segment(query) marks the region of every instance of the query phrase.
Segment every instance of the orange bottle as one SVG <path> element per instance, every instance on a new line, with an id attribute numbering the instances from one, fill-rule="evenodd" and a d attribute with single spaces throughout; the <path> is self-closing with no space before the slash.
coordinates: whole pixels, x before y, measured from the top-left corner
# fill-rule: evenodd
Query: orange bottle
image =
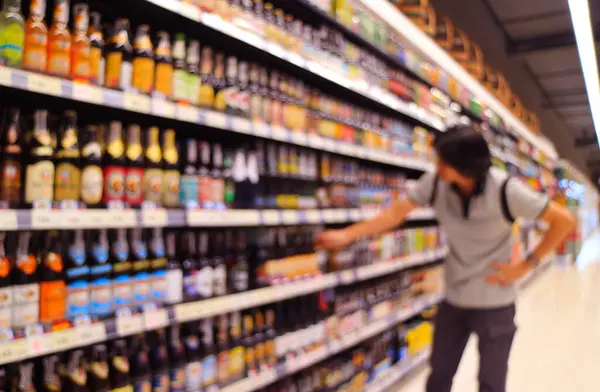
<path id="1" fill-rule="evenodd" d="M 73 80 L 89 82 L 90 78 L 90 60 L 91 46 L 89 37 L 87 35 L 89 24 L 89 16 L 87 4 L 76 4 L 73 8 L 73 16 L 74 20 L 72 41 L 71 60 L 71 77 Z"/>
<path id="2" fill-rule="evenodd" d="M 68 0 L 57 0 L 55 5 L 53 25 L 50 29 L 48 39 L 48 65 L 47 70 L 50 74 L 62 77 L 69 77 L 71 69 L 71 36 L 67 26 L 69 17 Z"/>
<path id="3" fill-rule="evenodd" d="M 23 66 L 25 69 L 37 72 L 46 72 L 47 66 L 47 54 L 48 34 L 47 27 L 44 21 L 44 17 L 46 8 L 46 4 L 45 0 L 31 0 L 30 7 L 30 13 L 25 26 L 25 38 L 24 47 Z"/>

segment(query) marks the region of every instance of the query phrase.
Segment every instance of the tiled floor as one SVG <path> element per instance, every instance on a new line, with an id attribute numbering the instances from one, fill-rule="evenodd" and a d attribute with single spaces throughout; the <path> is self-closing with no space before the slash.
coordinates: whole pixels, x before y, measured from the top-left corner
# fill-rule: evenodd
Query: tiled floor
<path id="1" fill-rule="evenodd" d="M 517 317 L 519 329 L 511 357 L 507 392 L 600 392 L 600 286 L 600 234 L 591 238 L 584 246 L 576 267 L 554 266 L 536 278 L 522 293 L 518 302 L 518 313 Z M 454 383 L 453 392 L 478 392 L 477 382 L 478 356 L 476 348 L 476 338 L 473 337 L 464 356 Z M 428 370 L 425 368 L 394 388 L 391 392 L 423 392 Z"/>

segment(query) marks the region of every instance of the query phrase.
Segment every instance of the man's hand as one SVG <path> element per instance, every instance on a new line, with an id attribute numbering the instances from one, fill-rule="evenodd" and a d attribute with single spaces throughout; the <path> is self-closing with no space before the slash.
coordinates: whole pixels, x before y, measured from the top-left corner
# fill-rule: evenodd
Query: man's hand
<path id="1" fill-rule="evenodd" d="M 342 248 L 346 246 L 352 242 L 352 238 L 349 233 L 344 230 L 328 230 L 323 232 L 318 235 L 315 241 L 315 247 L 318 249 L 329 250 L 333 250 Z"/>
<path id="2" fill-rule="evenodd" d="M 489 284 L 496 284 L 505 287 L 509 286 L 517 282 L 525 276 L 533 267 L 525 261 L 514 264 L 510 263 L 496 263 L 491 266 L 497 271 L 495 273 L 486 277 L 486 282 Z"/>

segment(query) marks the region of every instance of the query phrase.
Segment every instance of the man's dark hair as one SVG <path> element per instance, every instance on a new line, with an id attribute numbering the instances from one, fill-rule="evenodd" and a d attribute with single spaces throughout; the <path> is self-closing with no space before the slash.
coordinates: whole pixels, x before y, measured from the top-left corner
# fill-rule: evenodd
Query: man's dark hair
<path id="1" fill-rule="evenodd" d="M 482 134 L 470 126 L 461 126 L 452 127 L 441 133 L 436 137 L 434 145 L 439 157 L 446 163 L 454 168 L 462 174 L 478 180 L 484 180 L 491 165 L 491 155 L 489 147 Z"/>

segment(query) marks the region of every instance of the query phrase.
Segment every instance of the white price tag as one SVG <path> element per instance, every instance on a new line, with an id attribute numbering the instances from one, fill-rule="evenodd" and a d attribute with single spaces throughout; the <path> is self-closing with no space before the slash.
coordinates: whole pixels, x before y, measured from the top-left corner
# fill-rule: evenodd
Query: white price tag
<path id="1" fill-rule="evenodd" d="M 201 15 L 202 15 L 200 10 L 198 7 L 191 4 L 180 2 L 176 3 L 178 4 L 179 9 L 178 11 L 181 15 L 197 22 L 201 22 Z"/>
<path id="2" fill-rule="evenodd" d="M 332 139 L 326 138 L 321 139 L 323 140 L 322 148 L 327 151 L 335 151 L 337 148 L 336 144 Z"/>
<path id="3" fill-rule="evenodd" d="M 299 55 L 293 52 L 290 52 L 288 55 L 288 61 L 294 64 L 299 67 L 304 68 L 305 68 L 306 64 L 306 61 Z"/>
<path id="4" fill-rule="evenodd" d="M 61 79 L 44 75 L 33 73 L 28 73 L 28 90 L 36 92 L 51 95 L 57 96 L 61 96 L 62 92 Z"/>
<path id="5" fill-rule="evenodd" d="M 126 336 L 138 333 L 144 331 L 144 325 L 142 316 L 138 314 L 139 315 L 129 315 L 116 318 L 116 328 L 118 336 Z"/>
<path id="6" fill-rule="evenodd" d="M 50 343 L 52 351 L 58 351 L 56 352 L 64 351 L 76 346 L 78 344 L 77 339 L 77 335 L 74 329 L 71 328 L 54 332 L 49 335 L 50 339 Z"/>
<path id="7" fill-rule="evenodd" d="M 299 216 L 297 211 L 289 210 L 285 210 L 283 211 L 282 212 L 282 218 L 283 224 L 289 225 L 293 225 L 298 224 L 299 220 Z"/>
<path id="8" fill-rule="evenodd" d="M 347 220 L 347 210 L 343 209 L 336 209 L 333 214 L 335 222 L 339 222 L 339 223 L 348 221 Z"/>
<path id="9" fill-rule="evenodd" d="M 323 138 L 315 134 L 309 134 L 308 137 L 308 145 L 316 149 L 323 149 L 324 147 L 324 142 Z"/>
<path id="10" fill-rule="evenodd" d="M 19 361 L 28 357 L 31 356 L 29 349 L 29 345 L 27 339 L 18 339 L 0 344 L 0 364 L 4 364 Z"/>
<path id="11" fill-rule="evenodd" d="M 245 42 L 250 45 L 265 51 L 266 44 L 265 40 L 259 37 L 254 34 L 246 32 L 243 32 L 243 33 L 237 36 L 237 38 Z"/>
<path id="12" fill-rule="evenodd" d="M 350 156 L 356 156 L 357 154 L 357 147 L 346 142 L 341 142 L 338 144 L 339 148 L 339 152 L 342 154 Z"/>
<path id="13" fill-rule="evenodd" d="M 37 210 L 33 209 L 31 213 L 32 228 L 37 229 L 54 229 L 62 227 L 62 217 L 51 210 L 41 209 Z"/>
<path id="14" fill-rule="evenodd" d="M 206 125 L 214 128 L 221 129 L 227 129 L 227 117 L 225 114 L 213 111 L 205 111 L 205 117 Z"/>
<path id="15" fill-rule="evenodd" d="M 124 109 L 142 113 L 151 113 L 151 99 L 147 96 L 137 93 L 124 93 Z"/>
<path id="16" fill-rule="evenodd" d="M 77 345 L 85 346 L 99 342 L 105 341 L 107 337 L 105 325 L 101 322 L 93 324 L 75 327 L 77 338 Z"/>
<path id="17" fill-rule="evenodd" d="M 157 310 L 145 311 L 144 314 L 144 324 L 147 330 L 151 330 L 165 327 L 169 325 L 169 319 L 167 310 L 163 309 L 155 309 Z"/>
<path id="18" fill-rule="evenodd" d="M 222 220 L 225 226 L 252 226 L 260 224 L 260 218 L 258 210 L 232 210 L 230 211 L 222 213 Z"/>
<path id="19" fill-rule="evenodd" d="M 307 145 L 307 136 L 304 132 L 298 131 L 292 131 L 291 134 L 291 141 L 295 144 L 304 146 Z"/>
<path id="20" fill-rule="evenodd" d="M 359 209 L 353 209 L 351 210 L 350 211 L 350 217 L 352 221 L 359 221 L 363 219 L 363 215 L 361 210 Z"/>
<path id="21" fill-rule="evenodd" d="M 0 230 L 17 230 L 18 225 L 17 211 L 13 210 L 0 210 Z"/>
<path id="22" fill-rule="evenodd" d="M 280 58 L 284 58 L 286 56 L 287 52 L 287 51 L 283 49 L 280 45 L 272 43 L 268 43 L 267 46 L 267 51 L 273 55 Z"/>
<path id="23" fill-rule="evenodd" d="M 271 129 L 269 125 L 262 122 L 254 122 L 253 125 L 253 134 L 260 137 L 269 138 L 270 136 Z"/>
<path id="24" fill-rule="evenodd" d="M 134 227 L 137 225 L 137 221 L 135 211 L 131 210 L 109 210 L 108 213 L 109 217 L 108 222 L 109 222 L 109 226 L 117 228 L 123 228 Z"/>
<path id="25" fill-rule="evenodd" d="M 142 216 L 142 223 L 144 227 L 163 227 L 167 225 L 168 219 L 167 210 L 163 208 L 149 209 L 151 208 L 146 208 L 141 210 Z"/>
<path id="26" fill-rule="evenodd" d="M 279 211 L 275 210 L 263 210 L 262 212 L 261 210 L 261 215 L 262 223 L 265 225 L 278 225 L 281 223 Z"/>
<path id="27" fill-rule="evenodd" d="M 80 101 L 88 102 L 96 104 L 103 104 L 103 96 L 102 89 L 98 87 L 87 84 L 77 82 L 73 82 L 72 87 L 73 85 L 73 99 Z"/>
<path id="28" fill-rule="evenodd" d="M 201 314 L 202 308 L 202 304 L 199 302 L 192 302 L 194 303 L 179 304 L 174 307 L 175 320 L 178 322 L 184 322 L 199 319 Z"/>
<path id="29" fill-rule="evenodd" d="M 332 223 L 335 221 L 334 210 L 330 209 L 326 209 L 322 211 L 322 213 L 324 222 L 328 223 Z"/>
<path id="30" fill-rule="evenodd" d="M 46 335 L 42 334 L 43 335 L 38 335 L 30 336 L 26 338 L 29 346 L 29 353 L 34 356 L 40 356 L 45 354 L 49 352 L 51 347 L 49 340 Z"/>
<path id="31" fill-rule="evenodd" d="M 12 70 L 9 68 L 2 66 L 0 66 L 0 85 L 7 86 L 11 86 L 12 84 Z"/>
<path id="32" fill-rule="evenodd" d="M 199 122 L 199 110 L 193 106 L 177 104 L 177 113 L 176 115 L 177 119 L 195 124 Z"/>
<path id="33" fill-rule="evenodd" d="M 152 113 L 157 116 L 167 118 L 175 118 L 175 104 L 166 100 L 162 98 L 152 98 Z"/>
<path id="34" fill-rule="evenodd" d="M 319 210 L 308 210 L 307 209 L 306 214 L 307 223 L 321 223 L 322 218 Z"/>
<path id="35" fill-rule="evenodd" d="M 83 224 L 82 226 L 89 228 L 102 228 L 107 226 L 108 222 L 109 216 L 106 210 L 88 210 L 84 212 L 79 213 L 84 215 Z"/>
<path id="36" fill-rule="evenodd" d="M 290 138 L 290 131 L 282 127 L 276 126 L 272 128 L 272 138 L 276 140 L 284 141 L 288 141 Z"/>
<path id="37" fill-rule="evenodd" d="M 86 217 L 83 211 L 73 210 L 65 210 L 60 213 L 61 217 L 61 228 L 66 228 L 77 229 L 83 227 L 83 223 Z"/>
<path id="38" fill-rule="evenodd" d="M 243 118 L 237 117 L 233 117 L 232 120 L 232 125 L 233 131 L 239 132 L 240 133 L 249 134 L 251 130 L 251 124 L 249 120 Z"/>

